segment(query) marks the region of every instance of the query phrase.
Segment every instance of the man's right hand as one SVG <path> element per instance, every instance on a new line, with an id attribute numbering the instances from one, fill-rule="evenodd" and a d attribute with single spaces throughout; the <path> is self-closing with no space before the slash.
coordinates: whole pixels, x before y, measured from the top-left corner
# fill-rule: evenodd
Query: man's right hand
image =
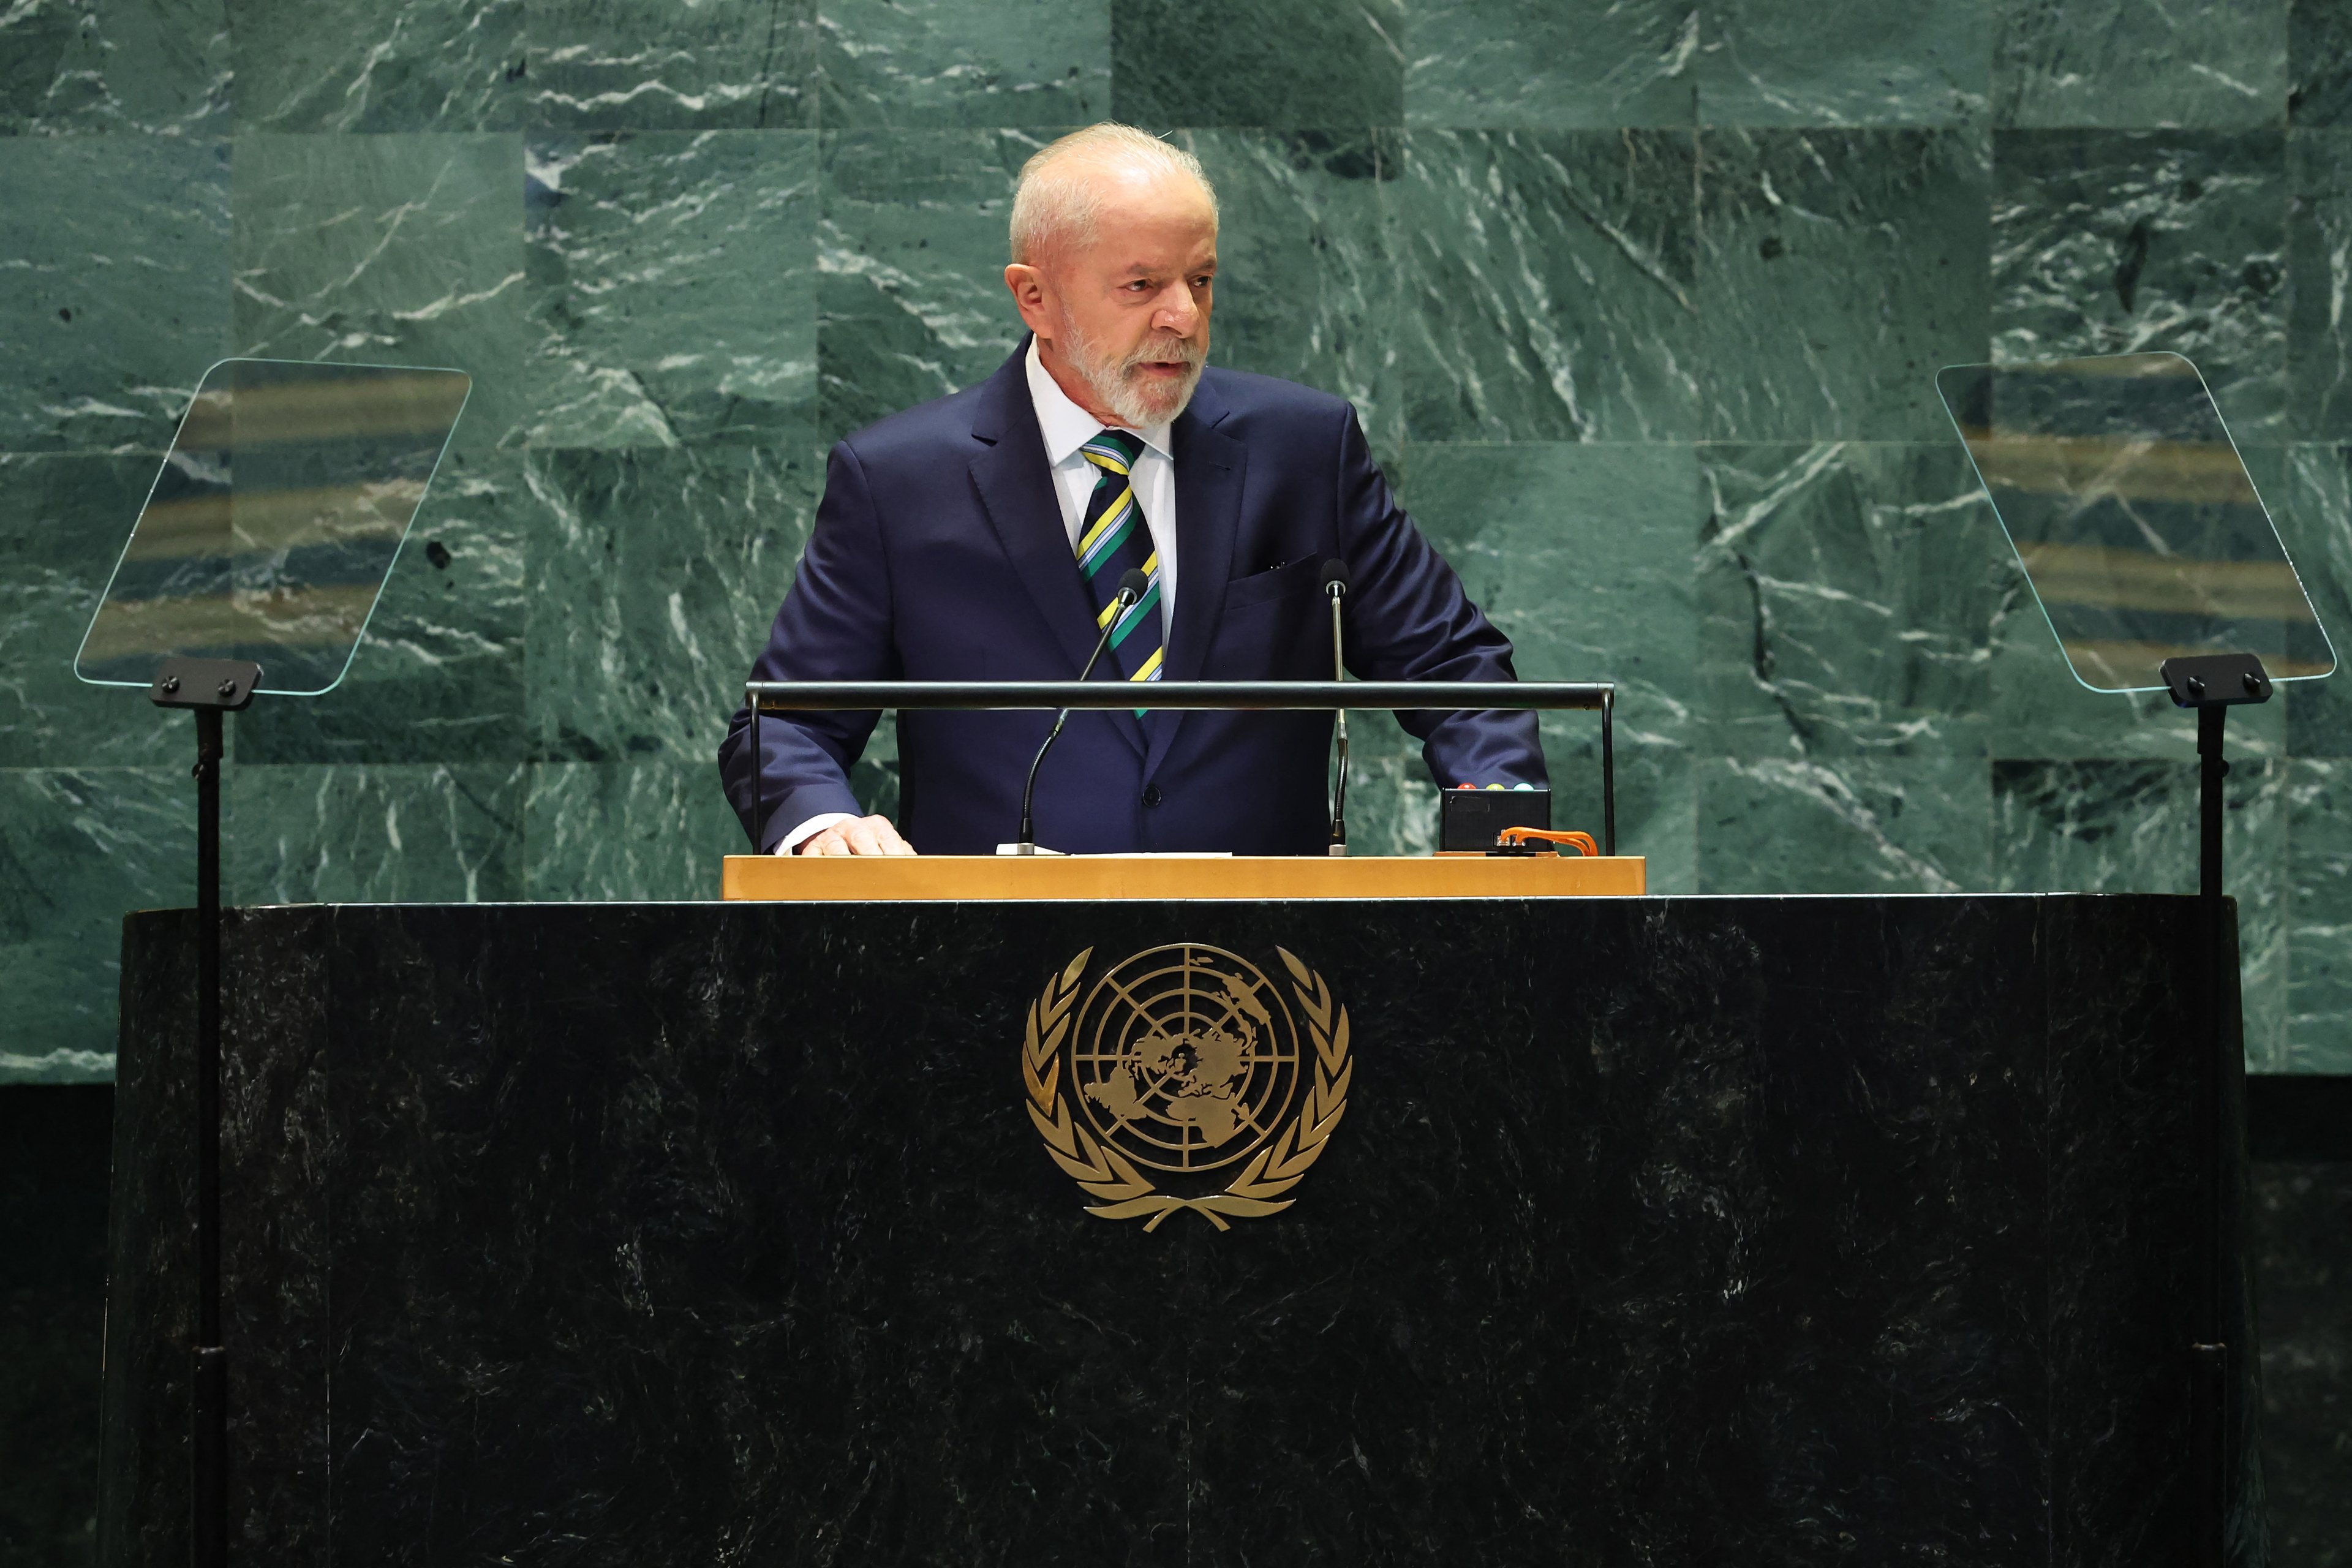
<path id="1" fill-rule="evenodd" d="M 837 823 L 811 837 L 798 847 L 796 853 L 806 856 L 892 855 L 911 856 L 918 852 L 901 836 L 888 818 L 878 815 Z"/>

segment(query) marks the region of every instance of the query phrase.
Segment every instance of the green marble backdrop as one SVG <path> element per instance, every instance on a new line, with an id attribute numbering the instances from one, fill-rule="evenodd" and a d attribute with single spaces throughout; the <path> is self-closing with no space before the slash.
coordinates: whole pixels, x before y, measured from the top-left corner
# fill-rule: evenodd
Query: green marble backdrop
<path id="1" fill-rule="evenodd" d="M 2190 354 L 2210 378 L 2332 625 L 2352 631 L 2352 22 L 2342 0 L 1967 0 L 1908 8 L 1864 0 L 19 0 L 0 14 L 0 1079 L 104 1078 L 111 1068 L 116 924 L 125 908 L 185 899 L 192 874 L 188 721 L 73 682 L 66 663 L 178 409 L 206 364 L 230 353 L 458 364 L 478 379 L 461 435 L 345 688 L 234 721 L 226 867 L 237 900 L 709 898 L 736 834 L 710 762 L 726 711 L 804 540 L 829 440 L 987 374 L 1018 332 L 996 278 L 1013 171 L 1056 130 L 1110 114 L 1176 134 L 1213 169 L 1227 211 L 1217 358 L 1348 395 L 1414 511 L 1519 645 L 1524 674 L 1623 682 L 1621 827 L 1663 891 L 2187 889 L 2193 881 L 2192 726 L 2161 706 L 2088 694 L 2070 681 L 1931 394 L 1940 363 L 2161 346 Z M 2352 1070 L 2352 688 L 2336 681 L 2238 716 L 2230 847 L 2246 934 L 2250 1060 L 2264 1071 Z M 1425 847 L 1433 799 L 1411 747 L 1383 721 L 1363 746 L 1355 826 L 1369 847 Z M 1595 815 L 1591 722 L 1570 715 L 1549 732 L 1569 819 Z M 885 744 L 858 780 L 886 809 L 896 791 Z"/>

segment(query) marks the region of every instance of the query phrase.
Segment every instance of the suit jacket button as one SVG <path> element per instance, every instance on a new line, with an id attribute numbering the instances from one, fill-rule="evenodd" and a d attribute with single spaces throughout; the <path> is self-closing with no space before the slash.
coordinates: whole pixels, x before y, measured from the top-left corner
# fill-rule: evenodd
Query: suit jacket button
<path id="1" fill-rule="evenodd" d="M 1160 789 L 1155 784 L 1146 784 L 1141 795 L 1142 805 L 1147 807 L 1155 807 L 1161 804 L 1163 797 Z"/>

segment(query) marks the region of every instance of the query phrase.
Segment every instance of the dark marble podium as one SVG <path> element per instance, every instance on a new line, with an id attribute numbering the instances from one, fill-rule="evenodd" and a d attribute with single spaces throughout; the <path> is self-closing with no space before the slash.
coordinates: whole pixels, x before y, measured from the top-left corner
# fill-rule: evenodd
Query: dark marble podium
<path id="1" fill-rule="evenodd" d="M 1309 903 L 326 907 L 237 911 L 228 935 L 226 1228 L 236 1558 L 241 1563 L 711 1564 L 2147 1563 L 2185 1561 L 2192 1501 L 2185 1464 L 2198 1219 L 2194 901 L 2149 896 Z M 1024 1014 L 1049 975 L 1084 948 L 1121 954 L 1176 941 L 1307 960 L 1349 1008 L 1356 1044 L 1349 1110 L 1288 1211 L 1220 1233 L 1186 1213 L 1158 1229 L 1089 1217 L 1023 1108 Z M 128 923 L 116 1155 L 100 1551 L 110 1564 L 184 1561 L 190 917 L 163 911 Z"/>

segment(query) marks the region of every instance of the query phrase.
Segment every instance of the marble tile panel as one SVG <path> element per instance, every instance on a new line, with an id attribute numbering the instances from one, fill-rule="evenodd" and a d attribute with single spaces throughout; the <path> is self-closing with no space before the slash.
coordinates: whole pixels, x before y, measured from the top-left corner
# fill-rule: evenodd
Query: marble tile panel
<path id="1" fill-rule="evenodd" d="M 1840 756 L 1979 759 L 1985 754 L 1990 646 L 2010 584 L 2009 552 L 1961 447 L 1952 444 L 1831 443 L 1808 447 L 1712 445 L 1701 447 L 1696 699 L 1703 752 L 1796 763 Z"/>
<path id="2" fill-rule="evenodd" d="M 342 681 L 321 698 L 264 699 L 229 722 L 231 754 L 240 763 L 520 762 L 529 748 L 524 719 L 525 545 L 531 510 L 521 453 L 454 453 L 444 460 L 403 547 Z"/>
<path id="3" fill-rule="evenodd" d="M 2086 689 L 2073 674 L 2046 621 L 2011 558 L 2011 591 L 1992 644 L 1990 672 L 1991 711 L 1988 744 L 1996 758 L 2050 760 L 2081 758 L 2194 761 L 2197 726 L 2193 717 L 2173 707 L 2162 693 L 2114 693 Z M 2228 722 L 2228 752 L 2235 756 L 2278 757 L 2286 752 L 2291 712 L 2305 699 L 2302 689 L 2260 707 L 2233 709 Z"/>
<path id="4" fill-rule="evenodd" d="M 165 448 L 205 368 L 229 352 L 230 144 L 215 138 L 0 136 L 0 344 L 5 344 L 8 372 L 0 388 L 0 450 Z"/>
<path id="5" fill-rule="evenodd" d="M 2287 874 L 2290 888 L 2286 1045 L 2283 1071 L 2352 1073 L 2352 759 L 2296 757 L 2287 763 L 2289 787 Z"/>
<path id="6" fill-rule="evenodd" d="M 1992 766 L 1994 885 L 2001 891 L 2196 892 L 2200 789 L 2195 762 L 2092 759 L 2074 761 L 1996 761 Z M 2237 900 L 2246 1058 L 2249 1071 L 2279 1071 L 2286 1057 L 2289 941 L 2288 864 L 2291 768 L 2284 759 L 2233 755 L 2226 794 L 2224 863 L 2227 891 Z"/>
<path id="7" fill-rule="evenodd" d="M 2288 119 L 2296 127 L 2352 126 L 2352 15 L 2336 0 L 2288 0 Z"/>
<path id="8" fill-rule="evenodd" d="M 2245 127 L 2277 122 L 2287 93 L 2287 13 L 2290 0 L 2188 0 L 2168 5 L 2141 4 L 2139 0 L 1994 0 L 1992 80 L 1996 122 L 2016 127 Z"/>
<path id="9" fill-rule="evenodd" d="M 223 874 L 225 901 L 242 904 L 332 902 L 473 902 L 514 900 L 524 895 L 524 810 L 529 770 L 522 764 L 232 765 L 224 773 Z"/>
<path id="10" fill-rule="evenodd" d="M 1363 856 L 1427 855 L 1436 847 L 1437 793 L 1416 742 L 1388 712 L 1358 713 L 1350 717 L 1350 764 L 1346 815 L 1351 853 Z"/>
<path id="11" fill-rule="evenodd" d="M 100 131 L 141 132 L 170 136 L 206 136 L 228 131 L 232 51 L 225 0 L 22 0 L 0 12 L 0 135 L 46 135 Z"/>
<path id="12" fill-rule="evenodd" d="M 1951 130 L 1711 131 L 1701 137 L 1699 285 L 1706 331 L 1700 381 L 1711 395 L 1705 433 L 1716 438 L 1745 440 L 1942 439 L 1950 432 L 1931 380 L 1941 365 L 1980 361 L 1987 346 L 1990 179 L 1986 141 L 1979 132 Z"/>
<path id="13" fill-rule="evenodd" d="M 525 121 L 530 83 L 524 47 L 525 0 L 404 0 L 400 5 L 320 5 L 315 0 L 227 0 L 234 47 L 234 97 L 239 130 L 297 132 L 476 132 L 519 129 Z"/>
<path id="14" fill-rule="evenodd" d="M 646 758 L 607 763 L 541 763 L 532 766 L 525 812 L 525 896 L 559 901 L 707 900 L 719 898 L 721 857 L 747 852 L 742 831 L 720 788 L 715 763 L 700 759 Z"/>
<path id="15" fill-rule="evenodd" d="M 1111 24 L 1108 0 L 821 0 L 817 18 L 823 123 L 827 129 L 1076 126 L 1107 118 L 1111 98 Z"/>
<path id="16" fill-rule="evenodd" d="M 2000 824 L 2000 888 L 2004 891 L 2195 892 L 2197 873 L 2197 780 L 2194 763 L 2134 759 L 2003 760 L 1994 766 Z"/>
<path id="17" fill-rule="evenodd" d="M 717 750 L 751 662 L 765 640 L 812 524 L 824 468 L 814 441 L 794 447 L 530 454 L 530 483 L 533 494 L 528 601 L 529 727 L 533 757 L 546 761 L 611 762 L 657 756 L 709 766 L 715 790 Z"/>
<path id="18" fill-rule="evenodd" d="M 1835 0 L 1794 7 L 1778 0 L 1707 0 L 1701 10 L 1704 43 L 1695 65 L 1699 122 L 1709 126 L 1967 125 L 1981 122 L 1990 106 L 1990 64 L 1987 44 L 1995 0 L 1949 0 L 1932 5 L 1892 7 L 1874 0 Z"/>
<path id="19" fill-rule="evenodd" d="M 509 437 L 541 447 L 608 447 L 769 441 L 805 428 L 815 401 L 817 148 L 814 132 L 723 132 L 535 136 L 527 146 L 526 226 L 531 345 L 530 412 Z"/>
<path id="20" fill-rule="evenodd" d="M 520 418 L 525 337 L 522 148 L 520 134 L 416 133 L 360 136 L 256 134 L 238 138 L 235 155 L 234 335 L 237 353 L 260 357 L 454 367 L 472 374 L 475 385 L 453 441 L 458 450 L 493 446 Z"/>
<path id="21" fill-rule="evenodd" d="M 2251 1168 L 2248 1194 L 2250 1247 L 2255 1278 L 2262 1381 L 2262 1454 L 2273 1563 L 2341 1568 L 2352 1561 L 2352 1447 L 2344 1436 L 2352 1415 L 2352 1319 L 2343 1310 L 2348 1262 L 2344 1238 L 2352 1235 L 2352 1161 L 2259 1162 Z"/>
<path id="22" fill-rule="evenodd" d="M 1996 135 L 1992 276 L 1993 353 L 2001 363 L 2154 350 L 2179 352 L 2198 364 L 2239 442 L 2277 441 L 2286 430 L 2285 148 L 2282 132 L 2023 131 Z"/>
<path id="23" fill-rule="evenodd" d="M 1603 129 L 1691 125 L 1696 115 L 1695 60 L 1699 44 L 1699 11 L 1691 0 L 1412 0 L 1405 22 L 1404 119 L 1407 125 L 1469 129 Z"/>
<path id="24" fill-rule="evenodd" d="M 2336 655 L 2337 669 L 2329 678 L 2284 683 L 2269 707 L 2283 707 L 2285 717 L 2284 749 L 2294 756 L 2352 756 L 2352 447 L 2299 443 L 2281 450 L 2250 450 L 2243 455 L 2276 531 Z M 2231 731 L 2259 711 L 2242 709 L 2231 712 Z"/>
<path id="25" fill-rule="evenodd" d="M 886 416 L 986 379 L 1019 342 L 1024 329 L 1003 282 L 1013 183 L 1022 163 L 1043 143 L 1038 137 L 1013 131 L 828 132 L 824 141 L 824 210 L 818 239 L 820 436 L 829 443 Z"/>
<path id="26" fill-rule="evenodd" d="M 1918 755 L 1701 759 L 1695 769 L 1699 893 L 1954 893 L 1982 890 L 1991 879 L 1986 826 L 1991 812 L 1987 767 L 1981 758 L 1933 752 Z"/>
<path id="27" fill-rule="evenodd" d="M 1512 641 L 1517 672 L 1527 680 L 1612 680 L 1620 685 L 1614 731 L 1619 847 L 1652 858 L 1652 891 L 1691 891 L 1696 860 L 1694 795 L 1688 785 L 1697 714 L 1697 609 L 1693 592 L 1694 517 L 1699 515 L 1699 468 L 1693 448 L 1680 444 L 1418 445 L 1406 450 L 1403 496 L 1423 530 L 1463 578 L 1470 595 Z M 1556 826 L 1601 832 L 1598 714 L 1563 711 L 1544 721 Z"/>
<path id="28" fill-rule="evenodd" d="M 1397 248 L 1385 198 L 1398 166 L 1394 138 L 1371 132 L 1278 132 L 1202 131 L 1178 137 L 1200 160 L 1219 193 L 1219 269 L 1212 332 L 1212 363 L 1310 384 L 1352 400 L 1376 454 L 1393 454 L 1403 435 L 1396 364 Z"/>
<path id="29" fill-rule="evenodd" d="M 1398 125 L 1403 119 L 1405 0 L 1298 0 L 1275 8 L 1231 0 L 1111 0 L 1112 117 L 1155 132 L 1177 127 L 1253 126 L 1284 130 Z"/>
<path id="30" fill-rule="evenodd" d="M 1402 353 L 1407 427 L 1413 440 L 1663 440 L 1701 434 L 1701 313 L 1693 133 L 1685 132 L 1414 132 L 1405 135 L 1402 176 L 1391 188 L 1406 294 Z"/>
<path id="31" fill-rule="evenodd" d="M 1645 858 L 1646 890 L 1654 895 L 1687 895 L 1701 891 L 1698 829 L 1699 769 L 1694 761 L 1668 756 L 1651 747 L 1629 751 L 1621 745 L 1615 758 L 1617 852 Z M 1589 831 L 1598 841 L 1602 837 L 1598 756 L 1590 745 L 1579 749 L 1548 748 L 1548 762 L 1555 791 L 1555 818 L 1558 826 Z"/>
<path id="32" fill-rule="evenodd" d="M 2299 438 L 2352 439 L 2352 320 L 2347 320 L 2347 302 L 2352 296 L 2352 129 L 2294 132 L 2287 142 L 2291 202 L 2288 209 L 2286 377 L 2292 434 Z"/>
<path id="33" fill-rule="evenodd" d="M 90 687 L 73 675 L 72 660 L 153 478 L 156 459 L 145 455 L 0 453 L 0 767 L 108 765 L 186 762 L 194 757 L 192 721 L 154 708 L 139 690 Z"/>
<path id="34" fill-rule="evenodd" d="M 195 869 L 195 791 L 184 765 L 80 769 L 0 768 L 0 992 L 8 997 L 7 1023 L 0 1031 L 0 1082 L 104 1081 L 111 1077 L 116 1043 L 121 919 L 131 909 L 193 904 Z"/>
<path id="35" fill-rule="evenodd" d="M 530 0 L 528 9 L 530 124 L 572 131 L 812 128 L 815 123 L 816 0 L 706 0 L 691 5 L 643 5 L 635 0 Z"/>

